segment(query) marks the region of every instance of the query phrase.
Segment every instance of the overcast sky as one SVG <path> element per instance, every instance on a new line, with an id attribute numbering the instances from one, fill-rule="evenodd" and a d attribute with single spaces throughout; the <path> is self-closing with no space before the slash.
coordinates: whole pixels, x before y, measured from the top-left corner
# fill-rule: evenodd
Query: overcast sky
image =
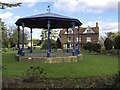
<path id="1" fill-rule="evenodd" d="M 11 3 L 20 2 L 22 3 L 22 6 L 21 7 L 11 8 L 11 9 L 9 8 L 1 10 L 0 11 L 0 17 L 7 25 L 8 26 L 15 26 L 15 23 L 18 18 L 29 16 L 42 13 L 46 13 L 47 11 L 47 6 L 50 5 L 51 7 L 51 12 L 54 13 L 60 14 L 66 16 L 73 17 L 78 19 L 84 24 L 82 25 L 83 27 L 92 26 L 90 27 L 95 26 L 95 23 L 98 22 L 100 29 L 100 35 L 105 35 L 105 32 L 114 32 L 118 31 L 118 1 L 120 0 L 0 0 L 0 2 L 7 2 Z M 40 30 L 37 30 L 33 32 L 33 38 L 39 38 L 40 36 Z"/>

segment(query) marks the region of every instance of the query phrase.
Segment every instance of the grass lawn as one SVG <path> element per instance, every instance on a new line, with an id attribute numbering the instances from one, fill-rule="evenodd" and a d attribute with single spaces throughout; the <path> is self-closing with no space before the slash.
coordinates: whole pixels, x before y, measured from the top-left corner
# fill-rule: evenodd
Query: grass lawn
<path id="1" fill-rule="evenodd" d="M 112 75 L 118 72 L 118 57 L 113 56 L 97 55 L 90 55 L 86 52 L 82 50 L 81 52 L 83 55 L 83 59 L 78 62 L 65 63 L 51 64 L 45 64 L 38 62 L 17 62 L 15 59 L 15 55 L 17 52 L 18 51 L 8 50 L 8 52 L 3 54 L 2 55 L 2 63 L 5 68 L 2 73 L 3 74 L 3 78 L 10 77 L 22 77 L 24 72 L 30 67 L 33 66 L 39 66 L 45 69 L 45 71 L 47 74 L 47 78 L 62 78 L 73 77 L 71 78 L 78 77 L 84 77 L 95 76 L 108 75 Z"/>

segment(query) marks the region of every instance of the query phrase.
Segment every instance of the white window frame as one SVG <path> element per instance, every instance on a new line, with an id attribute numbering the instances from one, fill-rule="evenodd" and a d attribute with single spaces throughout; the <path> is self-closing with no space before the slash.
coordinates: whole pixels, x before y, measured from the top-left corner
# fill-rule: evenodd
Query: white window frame
<path id="1" fill-rule="evenodd" d="M 91 37 L 86 37 L 86 42 L 91 42 Z"/>
<path id="2" fill-rule="evenodd" d="M 81 36 L 79 39 L 80 43 L 81 41 Z M 78 43 L 78 36 L 76 40 Z"/>

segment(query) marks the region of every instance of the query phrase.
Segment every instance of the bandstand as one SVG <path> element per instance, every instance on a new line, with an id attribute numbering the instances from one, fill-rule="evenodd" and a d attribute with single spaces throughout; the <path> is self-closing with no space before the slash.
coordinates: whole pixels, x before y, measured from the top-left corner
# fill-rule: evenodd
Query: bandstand
<path id="1" fill-rule="evenodd" d="M 17 25 L 18 29 L 18 51 L 17 55 L 19 59 L 17 60 L 19 61 L 26 58 L 29 60 L 33 60 L 34 57 L 34 61 L 36 59 L 49 59 L 55 57 L 55 58 L 58 57 L 63 57 L 62 60 L 67 56 L 70 58 L 70 57 L 74 57 L 74 56 L 76 57 L 80 55 L 80 27 L 82 24 L 78 19 L 65 16 L 49 12 L 41 14 L 40 14 L 27 17 L 18 19 L 15 24 Z M 66 28 L 67 32 L 69 28 L 72 28 L 73 32 L 73 44 L 72 53 L 66 52 L 61 52 L 57 53 L 59 52 L 51 53 L 50 50 L 51 50 L 50 45 L 50 31 L 53 29 L 59 29 L 62 28 Z M 41 52 L 35 53 L 33 52 L 32 39 L 32 32 L 36 32 L 32 30 L 35 28 L 42 29 L 47 29 L 48 31 L 48 46 L 47 53 Z M 25 53 L 24 50 L 24 33 L 25 27 L 29 28 L 31 32 L 31 46 L 30 51 L 29 53 Z M 78 43 L 77 41 L 78 45 L 76 49 L 75 47 L 74 40 L 74 28 L 77 27 L 78 27 Z M 20 27 L 22 27 L 22 46 L 20 49 Z"/>

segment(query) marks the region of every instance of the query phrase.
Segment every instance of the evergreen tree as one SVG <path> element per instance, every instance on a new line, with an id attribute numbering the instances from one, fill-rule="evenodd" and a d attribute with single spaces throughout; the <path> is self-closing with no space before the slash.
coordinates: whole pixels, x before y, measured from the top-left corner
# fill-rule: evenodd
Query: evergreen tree
<path id="1" fill-rule="evenodd" d="M 111 50 L 113 47 L 113 41 L 111 39 L 107 38 L 106 38 L 104 42 L 104 46 L 106 50 Z"/>
<path id="2" fill-rule="evenodd" d="M 114 49 L 119 49 L 120 51 L 120 35 L 119 35 L 115 37 L 114 42 Z"/>
<path id="3" fill-rule="evenodd" d="M 8 40 L 7 33 L 7 29 L 4 22 L 0 19 L 0 34 L 1 40 L 0 40 L 2 44 L 2 48 L 7 48 L 8 46 Z"/>

